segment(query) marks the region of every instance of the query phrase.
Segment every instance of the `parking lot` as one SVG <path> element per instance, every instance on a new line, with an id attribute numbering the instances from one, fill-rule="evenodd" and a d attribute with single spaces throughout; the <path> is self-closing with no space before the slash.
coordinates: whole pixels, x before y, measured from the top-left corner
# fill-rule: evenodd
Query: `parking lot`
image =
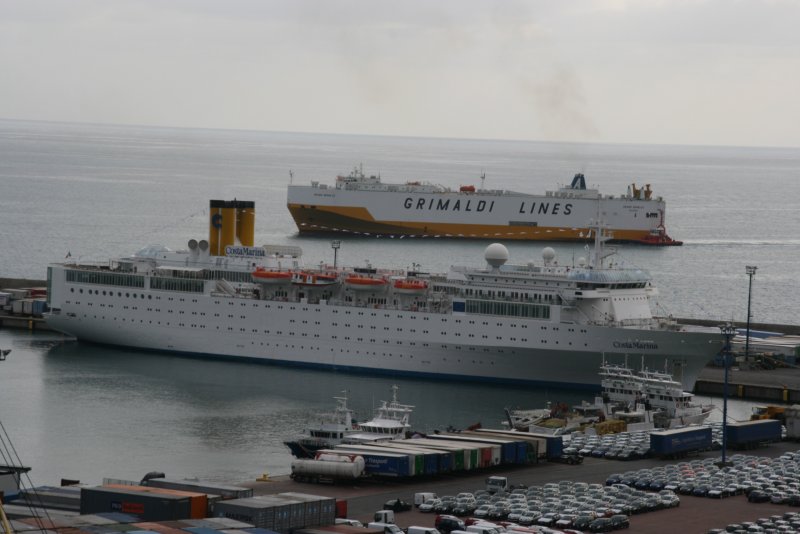
<path id="1" fill-rule="evenodd" d="M 284 491 L 297 491 L 348 499 L 350 517 L 364 521 L 370 520 L 374 511 L 379 509 L 386 500 L 393 498 L 413 500 L 413 493 L 428 491 L 443 495 L 456 495 L 462 492 L 472 492 L 485 486 L 486 473 L 442 476 L 426 480 L 376 482 L 364 481 L 355 485 L 333 486 L 294 483 L 288 480 L 259 484 L 250 484 L 260 495 Z M 800 509 L 768 503 L 750 504 L 743 494 L 720 499 L 680 495 L 680 506 L 631 516 L 630 532 L 667 533 L 703 533 L 712 528 L 722 528 L 731 523 L 740 523 Z M 492 470 L 491 475 L 507 476 L 511 484 L 524 484 L 528 486 L 542 486 L 563 481 L 584 482 L 588 484 L 604 484 L 609 475 L 626 471 L 659 468 L 679 463 L 654 459 L 625 462 L 587 458 L 582 465 L 550 464 L 544 463 L 528 467 Z M 397 522 L 402 528 L 410 525 L 433 526 L 434 515 L 413 511 L 397 514 Z M 752 452 L 758 456 L 776 458 L 788 451 L 796 451 L 799 447 L 797 443 L 783 442 Z M 688 461 L 718 458 L 719 451 L 709 451 L 687 459 Z"/>

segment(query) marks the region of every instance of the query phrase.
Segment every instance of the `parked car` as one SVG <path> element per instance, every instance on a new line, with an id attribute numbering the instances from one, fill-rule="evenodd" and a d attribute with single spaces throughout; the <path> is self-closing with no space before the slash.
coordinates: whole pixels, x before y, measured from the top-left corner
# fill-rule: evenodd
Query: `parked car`
<path id="1" fill-rule="evenodd" d="M 589 524 L 588 529 L 589 532 L 611 532 L 613 529 L 610 518 L 601 517 L 601 518 L 596 519 Z"/>
<path id="2" fill-rule="evenodd" d="M 627 516 L 622 514 L 613 515 L 610 519 L 611 525 L 613 530 L 624 529 L 629 528 L 630 524 L 629 520 Z"/>
<path id="3" fill-rule="evenodd" d="M 411 510 L 412 506 L 411 504 L 401 499 L 392 499 L 385 502 L 383 506 L 383 510 L 390 510 L 396 512 L 400 512 L 407 511 Z"/>
<path id="4" fill-rule="evenodd" d="M 437 515 L 434 524 L 435 528 L 444 534 L 448 534 L 454 530 L 466 530 L 466 526 L 463 520 L 451 515 Z"/>

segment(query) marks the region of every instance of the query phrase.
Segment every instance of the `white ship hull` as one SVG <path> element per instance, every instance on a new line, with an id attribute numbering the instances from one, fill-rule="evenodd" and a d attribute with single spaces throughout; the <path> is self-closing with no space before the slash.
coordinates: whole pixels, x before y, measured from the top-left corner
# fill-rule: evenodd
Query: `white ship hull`
<path id="1" fill-rule="evenodd" d="M 120 291 L 119 287 L 64 282 L 64 271 L 51 266 L 51 307 L 59 311 L 47 316 L 49 326 L 84 341 L 193 355 L 260 360 L 267 362 L 365 372 L 526 384 L 547 384 L 585 389 L 600 389 L 596 369 L 601 362 L 643 357 L 646 365 L 663 366 L 666 361 L 679 367 L 676 375 L 688 390 L 692 389 L 700 371 L 720 349 L 719 334 L 704 332 L 681 332 L 602 327 L 479 315 L 418 312 L 337 305 L 264 301 L 215 295 L 133 289 Z"/>

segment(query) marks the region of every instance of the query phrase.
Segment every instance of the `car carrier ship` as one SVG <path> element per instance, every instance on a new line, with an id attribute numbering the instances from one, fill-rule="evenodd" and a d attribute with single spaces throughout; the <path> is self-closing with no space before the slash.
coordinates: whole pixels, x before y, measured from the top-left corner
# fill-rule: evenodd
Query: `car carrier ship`
<path id="1" fill-rule="evenodd" d="M 544 248 L 542 263 L 508 264 L 508 249 L 496 242 L 486 248 L 483 267 L 451 267 L 447 273 L 431 274 L 396 269 L 304 267 L 299 247 L 253 246 L 255 207 L 252 201 L 212 201 L 210 210 L 210 233 L 208 241 L 189 240 L 188 250 L 174 251 L 162 246 L 149 246 L 132 255 L 98 265 L 69 261 L 48 266 L 49 326 L 85 341 L 190 355 L 253 360 L 363 372 L 527 384 L 553 384 L 565 387 L 599 390 L 596 368 L 603 361 L 622 362 L 627 357 L 641 357 L 647 366 L 667 364 L 686 390 L 691 390 L 701 369 L 718 353 L 723 343 L 719 332 L 679 325 L 669 317 L 653 317 L 650 300 L 658 293 L 646 271 L 605 264 L 602 231 L 595 229 L 595 252 L 573 265 L 559 264 L 551 247 Z"/>
<path id="2" fill-rule="evenodd" d="M 359 235 L 381 235 L 421 237 L 553 241 L 587 241 L 591 239 L 590 221 L 603 219 L 614 241 L 660 246 L 675 246 L 683 243 L 669 237 L 664 226 L 665 204 L 663 198 L 654 196 L 649 183 L 643 189 L 631 184 L 623 196 L 603 195 L 596 189 L 587 188 L 584 174 L 576 174 L 570 186 L 538 195 L 466 185 L 454 190 L 435 184 L 412 181 L 401 184 L 382 183 L 380 176 L 366 176 L 359 167 L 346 176 L 338 176 L 333 187 L 315 181 L 308 185 L 288 185 L 287 206 L 301 234 L 347 233 Z"/>

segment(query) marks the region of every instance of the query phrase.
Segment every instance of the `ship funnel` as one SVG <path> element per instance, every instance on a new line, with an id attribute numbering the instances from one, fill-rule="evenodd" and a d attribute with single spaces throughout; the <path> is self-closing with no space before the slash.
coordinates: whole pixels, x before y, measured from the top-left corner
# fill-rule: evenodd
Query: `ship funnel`
<path id="1" fill-rule="evenodd" d="M 239 243 L 243 246 L 252 247 L 254 242 L 255 206 L 254 201 L 234 201 L 211 200 L 209 216 L 209 242 L 210 254 L 214 256 L 226 256 L 226 247 L 235 245 L 238 237 Z"/>
<path id="2" fill-rule="evenodd" d="M 188 242 L 188 246 L 190 254 L 191 259 L 196 261 L 199 255 L 199 251 L 198 247 L 199 247 L 197 240 L 191 238 Z"/>

